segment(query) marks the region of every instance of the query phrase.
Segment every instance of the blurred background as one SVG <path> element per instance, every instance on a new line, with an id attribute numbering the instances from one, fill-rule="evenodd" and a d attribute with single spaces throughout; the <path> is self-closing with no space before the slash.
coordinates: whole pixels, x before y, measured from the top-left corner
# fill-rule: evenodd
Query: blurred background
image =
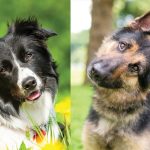
<path id="1" fill-rule="evenodd" d="M 72 106 L 72 144 L 73 150 L 82 150 L 81 136 L 82 132 L 83 125 L 89 110 L 91 102 L 93 89 L 88 82 L 86 75 L 86 67 L 90 60 L 93 58 L 96 51 L 101 44 L 103 38 L 114 30 L 128 24 L 134 18 L 141 15 L 146 12 L 150 10 L 150 0 L 91 0 L 71 0 L 71 84 Z"/>
<path id="2" fill-rule="evenodd" d="M 53 56 L 54 60 L 56 60 L 58 67 L 58 71 L 60 75 L 59 90 L 57 100 L 61 100 L 65 97 L 70 95 L 70 0 L 64 0 L 60 3 L 59 3 L 55 0 L 46 0 L 42 1 L 32 0 L 0 0 L 0 7 L 1 5 L 0 14 L 0 36 L 2 36 L 6 33 L 7 29 L 7 23 L 11 23 L 11 21 L 16 19 L 17 18 L 26 18 L 30 16 L 35 16 L 42 25 L 43 28 L 51 29 L 58 33 L 58 36 L 53 37 L 51 38 L 47 41 L 48 45 L 48 47 L 50 50 Z"/>

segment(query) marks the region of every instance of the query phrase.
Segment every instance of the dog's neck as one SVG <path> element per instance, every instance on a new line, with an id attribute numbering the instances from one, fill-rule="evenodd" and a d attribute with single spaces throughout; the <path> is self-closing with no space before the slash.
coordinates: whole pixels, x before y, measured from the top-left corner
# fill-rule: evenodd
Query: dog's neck
<path id="1" fill-rule="evenodd" d="M 127 121 L 127 122 L 135 118 L 133 117 L 134 115 L 136 119 L 138 114 L 139 115 L 142 111 L 147 101 L 147 92 L 142 92 L 139 90 L 134 90 L 131 92 L 130 93 L 124 89 L 117 89 L 119 90 L 101 88 L 97 88 L 95 94 L 93 98 L 93 108 L 101 115 L 109 119 L 119 121 L 117 120 Z"/>
<path id="2" fill-rule="evenodd" d="M 59 140 L 58 139 L 60 134 L 59 133 L 59 128 L 57 123 L 55 119 L 55 114 L 53 106 L 53 102 L 52 97 L 50 92 L 47 91 L 46 90 L 38 100 L 31 103 L 25 102 L 21 105 L 18 117 L 12 116 L 11 115 L 9 120 L 7 120 L 0 117 L 0 120 L 2 124 L 0 124 L 2 128 L 3 127 L 4 127 L 13 131 L 17 131 L 25 136 L 25 140 L 27 138 L 31 140 L 29 141 L 36 142 L 36 138 L 37 138 L 42 135 L 43 137 L 47 137 L 49 135 L 48 132 L 52 132 L 53 134 L 53 139 Z M 26 136 L 29 135 L 28 137 Z M 40 132 L 40 136 L 39 134 Z"/>
<path id="3" fill-rule="evenodd" d="M 19 111 L 19 115 L 9 115 L 9 119 L 8 120 L 0 116 L 1 125 L 7 126 L 12 128 L 25 131 L 29 129 L 32 129 L 35 124 L 38 126 L 44 125 L 48 123 L 50 117 L 55 118 L 55 115 L 53 105 L 52 97 L 50 93 L 51 92 L 45 91 L 40 98 L 36 101 L 29 103 L 30 102 L 25 102 L 20 106 Z"/>
<path id="4" fill-rule="evenodd" d="M 20 115 L 18 116 L 21 116 L 20 119 L 27 123 L 27 126 L 31 127 L 33 126 L 33 122 L 34 122 L 38 125 L 40 125 L 48 123 L 48 118 L 49 120 L 50 115 L 54 117 L 55 117 L 52 98 L 51 94 L 49 92 L 45 91 L 42 95 L 37 101 L 30 103 L 27 102 L 23 103 L 21 107 L 20 108 Z"/>

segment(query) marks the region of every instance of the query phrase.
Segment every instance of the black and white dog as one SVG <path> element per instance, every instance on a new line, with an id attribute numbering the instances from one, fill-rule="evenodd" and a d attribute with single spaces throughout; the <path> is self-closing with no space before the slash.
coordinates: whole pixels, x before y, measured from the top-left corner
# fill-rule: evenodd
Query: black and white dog
<path id="1" fill-rule="evenodd" d="M 33 124 L 31 121 L 31 117 L 39 127 L 47 124 L 50 114 L 53 118 L 55 115 L 53 108 L 53 102 L 57 88 L 58 79 L 58 75 L 56 71 L 56 66 L 52 58 L 47 49 L 46 40 L 50 37 L 56 35 L 54 32 L 45 30 L 39 26 L 37 20 L 33 18 L 21 20 L 16 20 L 13 24 L 9 26 L 8 32 L 5 36 L 0 39 L 0 149 L 5 149 L 6 147 L 10 149 L 16 149 L 21 143 L 23 141 L 30 146 L 30 140 L 27 140 L 25 134 L 27 130 L 33 130 Z M 58 131 L 56 126 L 56 137 Z"/>

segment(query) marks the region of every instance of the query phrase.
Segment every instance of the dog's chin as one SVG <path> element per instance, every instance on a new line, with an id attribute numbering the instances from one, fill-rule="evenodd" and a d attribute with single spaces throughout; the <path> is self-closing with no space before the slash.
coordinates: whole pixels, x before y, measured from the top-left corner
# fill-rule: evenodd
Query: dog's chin
<path id="1" fill-rule="evenodd" d="M 122 85 L 120 81 L 115 81 L 113 82 L 99 82 L 98 85 L 100 87 L 111 89 L 119 89 L 123 86 Z"/>
<path id="2" fill-rule="evenodd" d="M 91 79 L 90 77 L 91 82 L 97 87 L 101 87 L 109 89 L 118 89 L 122 88 L 122 84 L 121 80 L 117 80 L 103 79 L 105 80 Z"/>
<path id="3" fill-rule="evenodd" d="M 31 102 L 31 103 L 39 100 L 43 94 L 45 88 L 42 86 L 43 87 L 36 88 L 33 90 L 28 91 L 24 91 L 23 94 L 14 95 L 13 97 L 18 101 L 21 103 L 27 102 Z M 21 94 L 21 91 L 20 92 Z"/>

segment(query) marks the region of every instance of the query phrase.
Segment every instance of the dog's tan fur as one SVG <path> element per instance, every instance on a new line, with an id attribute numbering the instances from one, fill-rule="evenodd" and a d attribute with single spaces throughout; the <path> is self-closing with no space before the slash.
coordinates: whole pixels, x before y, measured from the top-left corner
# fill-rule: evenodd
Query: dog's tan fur
<path id="1" fill-rule="evenodd" d="M 97 131 L 101 130 L 101 127 L 98 126 L 96 127 L 91 123 L 87 121 L 84 127 L 83 136 L 84 149 L 87 150 L 149 150 L 150 146 L 149 140 L 150 138 L 150 133 L 146 131 L 140 135 L 138 136 L 131 133 L 127 133 L 122 131 L 119 132 L 112 129 L 120 127 L 118 127 L 114 125 L 114 127 L 111 126 L 111 129 L 104 134 L 106 135 L 101 135 L 101 131 L 100 133 Z M 107 144 L 109 143 L 110 145 Z"/>
<path id="2" fill-rule="evenodd" d="M 141 98 L 144 102 L 145 97 L 145 93 L 137 93 L 131 96 L 130 94 L 125 91 L 119 91 L 117 92 L 107 91 L 103 89 L 99 90 L 104 94 L 100 94 L 102 95 L 101 100 L 100 99 L 99 91 L 95 92 L 97 93 L 94 98 L 93 104 L 93 108 L 98 112 L 104 116 L 104 118 L 101 118 L 97 124 L 94 123 L 87 120 L 84 127 L 83 136 L 84 149 L 87 150 L 149 150 L 150 146 L 150 132 L 146 131 L 138 136 L 133 133 L 128 128 L 128 124 L 130 124 L 130 122 L 134 124 L 138 120 L 139 116 L 139 114 L 143 112 L 144 108 L 142 108 L 142 102 L 140 103 L 137 102 L 137 110 L 134 114 L 130 115 L 120 114 L 115 112 L 113 113 L 109 111 L 109 108 L 113 107 L 114 108 L 118 106 L 120 103 L 120 110 L 125 109 L 127 105 L 132 105 L 133 102 L 135 106 L 136 101 L 141 101 Z M 130 101 L 125 102 L 127 103 L 122 104 L 128 97 Z M 107 100 L 106 102 L 105 98 L 106 96 Z"/>
<path id="3" fill-rule="evenodd" d="M 96 89 L 93 98 L 92 108 L 99 114 L 101 115 L 101 118 L 96 122 L 89 120 L 86 121 L 84 126 L 83 135 L 82 137 L 84 146 L 84 150 L 150 150 L 150 127 L 147 127 L 144 131 L 137 135 L 131 128 L 132 125 L 136 126 L 137 122 L 140 118 L 140 116 L 147 108 L 144 104 L 150 91 L 148 89 L 142 90 L 139 84 L 138 77 L 128 73 L 128 65 L 133 64 L 140 63 L 142 67 L 147 65 L 147 60 L 143 53 L 138 52 L 139 48 L 138 43 L 134 39 L 130 39 L 132 44 L 132 46 L 122 54 L 116 50 L 118 44 L 115 40 L 114 42 L 111 37 L 106 37 L 102 45 L 96 54 L 97 58 L 121 60 L 120 66 L 114 70 L 112 77 L 112 81 L 118 78 L 123 82 L 122 88 L 118 89 L 112 89 L 101 87 L 96 85 Z M 133 104 L 135 108 L 132 114 L 128 114 L 123 111 L 129 109 Z M 150 40 L 150 36 L 147 36 L 147 40 Z"/>

